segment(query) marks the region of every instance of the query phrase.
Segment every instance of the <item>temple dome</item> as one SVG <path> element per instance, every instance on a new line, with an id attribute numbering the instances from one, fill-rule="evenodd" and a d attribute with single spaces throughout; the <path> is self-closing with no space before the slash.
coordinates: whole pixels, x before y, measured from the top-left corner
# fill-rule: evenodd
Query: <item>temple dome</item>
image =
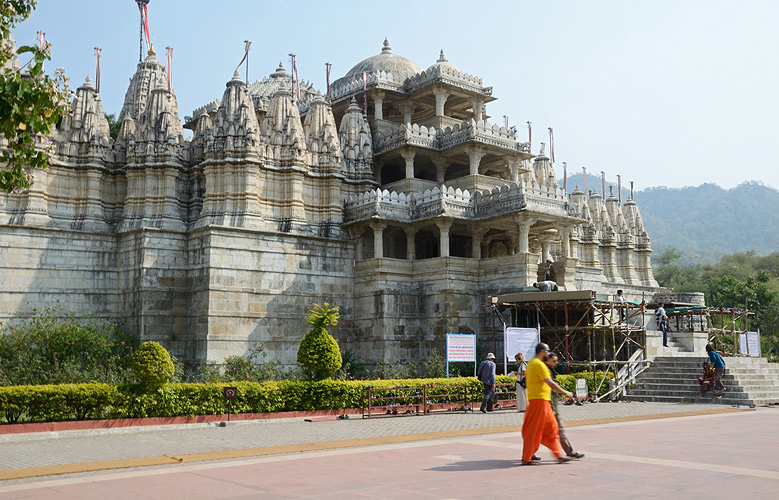
<path id="1" fill-rule="evenodd" d="M 406 78 L 425 71 L 421 67 L 412 61 L 406 58 L 393 53 L 387 39 L 385 39 L 381 53 L 368 58 L 355 65 L 342 79 L 347 80 L 360 76 L 364 72 L 369 74 L 382 71 L 387 72 L 391 72 L 395 81 L 403 82 Z"/>
<path id="2" fill-rule="evenodd" d="M 439 59 L 434 64 L 429 67 L 427 71 L 445 72 L 452 73 L 460 73 L 459 69 L 449 62 L 445 57 L 443 49 L 440 52 Z"/>

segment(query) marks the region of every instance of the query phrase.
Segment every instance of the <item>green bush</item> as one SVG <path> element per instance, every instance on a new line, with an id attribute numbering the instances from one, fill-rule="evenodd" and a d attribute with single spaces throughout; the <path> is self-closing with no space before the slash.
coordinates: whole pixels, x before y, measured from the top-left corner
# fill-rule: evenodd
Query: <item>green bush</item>
<path id="1" fill-rule="evenodd" d="M 223 394 L 224 383 L 173 383 L 140 392 L 137 386 L 127 384 L 119 386 L 96 384 L 76 384 L 0 387 L 0 410 L 5 416 L 5 423 L 59 421 L 93 418 L 121 418 L 166 417 L 225 414 L 226 410 Z M 430 403 L 459 402 L 466 387 L 469 402 L 479 402 L 482 398 L 482 384 L 474 377 L 456 378 L 431 378 L 355 381 L 319 380 L 312 381 L 296 380 L 257 382 L 231 382 L 237 389 L 237 397 L 232 403 L 232 413 L 268 413 L 286 411 L 336 410 L 363 407 L 366 387 L 393 390 L 379 391 L 377 395 L 395 394 L 396 398 L 391 401 L 400 404 L 421 403 L 421 396 L 413 394 L 425 385 Z M 591 373 L 572 375 L 557 375 L 558 383 L 567 390 L 575 390 L 575 377 L 586 378 L 592 395 L 605 373 L 597 371 L 594 379 Z M 499 374 L 497 383 L 514 383 L 516 379 Z M 598 394 L 604 394 L 609 388 L 605 382 Z M 606 381 L 613 375 L 608 372 Z M 380 406 L 383 402 L 377 401 L 375 405 Z"/>
<path id="2" fill-rule="evenodd" d="M 298 363 L 308 378 L 319 380 L 328 378 L 335 374 L 342 364 L 342 358 L 337 342 L 327 331 L 325 327 L 337 324 L 339 317 L 338 307 L 330 308 L 326 301 L 323 306 L 316 304 L 306 319 L 307 324 L 312 325 L 312 329 L 307 333 L 300 345 L 298 353 Z"/>
<path id="3" fill-rule="evenodd" d="M 74 313 L 55 308 L 46 308 L 40 311 L 34 310 L 32 317 L 13 319 L 10 324 L 0 329 L 0 385 L 40 385 L 96 381 L 115 384 L 129 381 L 129 364 L 132 353 L 132 341 L 130 335 L 116 322 L 102 320 L 94 317 L 76 317 Z"/>
<path id="4" fill-rule="evenodd" d="M 174 365 L 170 355 L 167 350 L 158 343 L 149 341 L 142 344 L 135 352 L 132 359 L 132 366 L 134 374 L 140 385 L 146 388 L 153 389 L 161 387 L 169 382 L 174 373 Z"/>

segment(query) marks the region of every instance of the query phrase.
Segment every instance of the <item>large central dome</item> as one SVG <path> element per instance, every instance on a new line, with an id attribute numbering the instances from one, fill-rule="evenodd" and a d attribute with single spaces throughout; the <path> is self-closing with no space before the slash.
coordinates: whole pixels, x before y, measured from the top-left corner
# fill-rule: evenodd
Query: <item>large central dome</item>
<path id="1" fill-rule="evenodd" d="M 403 82 L 406 78 L 424 71 L 421 67 L 412 61 L 399 55 L 393 54 L 391 48 L 387 39 L 385 39 L 381 53 L 363 60 L 352 68 L 342 79 L 348 80 L 360 76 L 362 72 L 371 73 L 382 71 L 387 72 L 391 72 L 395 81 Z"/>

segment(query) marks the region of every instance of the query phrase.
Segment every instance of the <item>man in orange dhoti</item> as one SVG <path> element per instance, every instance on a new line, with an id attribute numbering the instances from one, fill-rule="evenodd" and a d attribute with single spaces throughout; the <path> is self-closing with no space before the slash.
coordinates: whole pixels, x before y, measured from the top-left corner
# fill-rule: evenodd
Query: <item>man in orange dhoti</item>
<path id="1" fill-rule="evenodd" d="M 558 425 L 551 406 L 551 390 L 569 397 L 573 394 L 563 389 L 553 380 L 545 362 L 549 351 L 548 345 L 541 343 L 536 346 L 536 355 L 528 362 L 525 375 L 527 392 L 528 404 L 522 428 L 523 446 L 522 465 L 534 465 L 533 456 L 541 444 L 550 449 L 560 464 L 573 460 L 565 455 L 561 448 L 558 432 Z"/>

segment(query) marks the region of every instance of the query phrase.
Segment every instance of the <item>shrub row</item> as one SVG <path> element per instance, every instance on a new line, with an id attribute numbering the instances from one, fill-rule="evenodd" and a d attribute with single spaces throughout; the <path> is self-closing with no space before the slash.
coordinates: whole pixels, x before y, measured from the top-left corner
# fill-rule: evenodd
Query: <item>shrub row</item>
<path id="1" fill-rule="evenodd" d="M 199 384 L 191 383 L 168 384 L 148 392 L 141 391 L 138 386 L 124 385 L 116 386 L 98 383 L 0 387 L 0 409 L 4 414 L 4 423 L 31 422 L 44 422 L 93 419 L 189 416 L 223 414 L 226 408 L 223 398 L 224 383 Z M 433 399 L 442 402 L 452 398 L 445 394 L 455 394 L 463 390 L 452 386 L 467 386 L 469 401 L 481 401 L 482 384 L 473 377 L 462 378 L 382 380 L 368 381 L 301 381 L 237 382 L 228 384 L 237 388 L 237 398 L 231 404 L 232 413 L 268 413 L 284 411 L 308 411 L 362 407 L 364 390 L 368 385 L 377 389 L 399 388 L 392 393 L 398 396 L 408 395 L 410 400 L 397 399 L 397 403 L 412 402 L 414 389 L 426 385 L 436 394 L 443 395 Z M 576 377 L 572 375 L 560 375 L 557 380 L 565 389 L 574 390 Z M 578 377 L 587 378 L 591 393 L 596 387 L 590 373 Z M 498 383 L 514 382 L 513 377 L 497 376 Z M 608 390 L 608 384 L 602 384 L 601 395 Z M 596 377 L 599 382 L 604 374 L 598 373 Z"/>

